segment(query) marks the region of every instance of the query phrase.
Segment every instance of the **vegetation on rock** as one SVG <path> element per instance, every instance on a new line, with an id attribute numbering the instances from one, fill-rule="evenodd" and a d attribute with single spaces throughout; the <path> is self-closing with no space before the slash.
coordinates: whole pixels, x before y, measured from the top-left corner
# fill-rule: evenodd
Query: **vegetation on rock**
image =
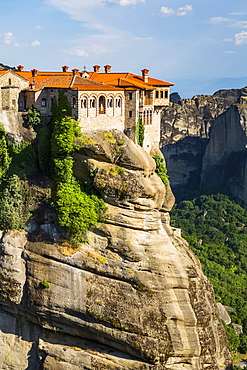
<path id="1" fill-rule="evenodd" d="M 144 138 L 144 134 L 145 128 L 144 124 L 143 124 L 141 119 L 139 119 L 135 127 L 136 132 L 136 136 L 137 144 L 141 146 L 143 146 Z"/>
<path id="2" fill-rule="evenodd" d="M 247 288 L 247 220 L 247 211 L 240 206 L 231 201 L 228 196 L 221 194 L 214 195 L 203 195 L 190 201 L 183 201 L 174 207 L 171 216 L 171 224 L 182 229 L 182 235 L 188 242 L 191 248 L 199 258 L 202 264 L 204 272 L 213 285 L 216 296 L 216 300 L 227 306 L 234 308 L 234 312 L 230 313 L 231 318 L 233 323 L 242 325 L 243 329 L 243 334 L 237 335 L 232 326 L 226 326 L 226 330 L 228 337 L 230 350 L 234 352 L 238 350 L 243 353 L 247 353 L 247 304 L 246 300 Z"/>
<path id="3" fill-rule="evenodd" d="M 164 184 L 165 184 L 166 188 L 168 187 L 169 183 L 168 177 L 167 174 L 167 169 L 164 164 L 164 159 L 157 155 L 154 155 L 153 158 L 155 161 L 156 165 L 156 169 L 155 171 L 161 179 Z"/>
<path id="4" fill-rule="evenodd" d="M 73 166 L 74 160 L 72 155 L 75 149 L 79 149 L 75 141 L 81 134 L 78 122 L 71 118 L 66 116 L 67 112 L 66 108 L 62 110 L 61 115 L 54 107 L 54 124 L 51 142 L 51 150 L 53 162 L 53 179 L 55 184 L 54 203 L 58 218 L 59 225 L 63 227 L 68 237 L 73 240 L 78 241 L 83 241 L 86 237 L 86 232 L 89 228 L 97 225 L 103 218 L 106 211 L 106 207 L 102 199 L 101 199 L 90 190 L 89 183 L 85 184 L 80 183 L 73 175 Z M 60 95 L 60 103 L 61 105 L 64 101 Z M 65 102 L 65 107 L 68 105 Z"/>
<path id="5" fill-rule="evenodd" d="M 33 106 L 31 106 L 33 107 L 28 110 L 28 124 L 31 126 L 35 126 L 39 124 L 40 124 L 41 120 L 41 115 L 39 111 Z"/>

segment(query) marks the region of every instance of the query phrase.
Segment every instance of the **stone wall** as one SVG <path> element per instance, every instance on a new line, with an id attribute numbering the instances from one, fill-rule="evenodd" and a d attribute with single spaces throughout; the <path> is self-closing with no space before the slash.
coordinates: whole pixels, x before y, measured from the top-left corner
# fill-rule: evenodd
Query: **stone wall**
<path id="1" fill-rule="evenodd" d="M 23 108 L 23 103 L 20 99 L 19 101 L 19 96 L 21 91 L 29 86 L 29 82 L 25 79 L 17 75 L 10 71 L 7 72 L 7 73 L 2 76 L 1 75 L 0 82 L 1 104 L 1 108 L 5 110 L 9 110 L 16 111 Z"/>

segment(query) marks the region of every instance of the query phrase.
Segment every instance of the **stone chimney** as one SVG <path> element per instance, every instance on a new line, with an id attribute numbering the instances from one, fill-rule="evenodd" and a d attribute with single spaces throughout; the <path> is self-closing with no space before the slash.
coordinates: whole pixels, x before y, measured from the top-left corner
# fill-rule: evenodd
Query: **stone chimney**
<path id="1" fill-rule="evenodd" d="M 111 73 L 111 66 L 110 65 L 106 65 L 104 66 L 105 70 L 105 73 Z"/>
<path id="2" fill-rule="evenodd" d="M 74 76 L 77 75 L 79 75 L 79 69 L 73 69 L 72 71 Z"/>
<path id="3" fill-rule="evenodd" d="M 37 76 L 38 72 L 38 70 L 37 69 L 33 69 L 31 70 L 32 74 L 32 78 L 33 77 Z"/>
<path id="4" fill-rule="evenodd" d="M 148 83 L 148 78 L 149 70 L 148 69 L 144 69 L 140 72 L 142 72 L 143 81 L 146 83 Z"/>
<path id="5" fill-rule="evenodd" d="M 99 73 L 100 71 L 100 66 L 99 65 L 95 65 L 93 66 L 94 72 Z"/>
<path id="6" fill-rule="evenodd" d="M 23 71 L 24 70 L 24 66 L 20 65 L 17 66 L 18 71 Z"/>
<path id="7" fill-rule="evenodd" d="M 62 66 L 62 71 L 64 72 L 68 72 L 69 68 L 68 66 Z"/>

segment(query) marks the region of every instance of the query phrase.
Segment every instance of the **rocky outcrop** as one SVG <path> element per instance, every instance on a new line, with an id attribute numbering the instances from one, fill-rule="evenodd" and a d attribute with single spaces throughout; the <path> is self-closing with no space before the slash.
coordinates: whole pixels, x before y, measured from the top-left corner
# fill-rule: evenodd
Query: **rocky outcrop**
<path id="1" fill-rule="evenodd" d="M 242 96 L 246 94 L 246 89 L 238 90 L 221 90 L 212 95 L 206 95 L 195 96 L 191 99 L 181 99 L 178 104 L 171 103 L 168 107 L 164 108 L 161 125 L 161 150 L 166 160 L 167 167 L 170 180 L 173 190 L 179 189 L 180 194 L 186 187 L 193 186 L 191 187 L 199 186 L 200 180 L 200 176 L 202 165 L 202 160 L 210 135 L 212 127 L 216 118 L 222 114 L 235 102 Z"/>
<path id="2" fill-rule="evenodd" d="M 246 172 L 247 173 L 246 157 L 247 133 L 247 103 L 245 98 L 241 98 L 240 103 L 233 105 L 223 114 L 216 119 L 212 132 L 209 143 L 204 154 L 202 172 L 202 186 L 208 188 L 212 187 L 228 185 L 232 193 L 246 205 L 247 205 Z M 217 173 L 217 176 L 212 176 L 211 173 Z"/>
<path id="3" fill-rule="evenodd" d="M 169 186 L 165 186 L 155 172 L 155 163 L 151 157 L 122 134 L 117 132 L 105 133 L 86 133 L 81 140 L 83 146 L 75 155 L 74 173 L 82 180 L 94 173 L 93 184 L 109 205 L 106 222 L 88 233 L 88 242 L 75 246 L 67 242 L 52 242 L 39 237 L 34 217 L 28 233 L 13 231 L 1 235 L 1 257 L 0 262 L 4 281 L 0 287 L 0 369 L 95 370 L 99 369 L 127 370 L 205 370 L 230 369 L 230 360 L 225 333 L 220 320 L 212 287 L 202 272 L 200 264 L 183 239 L 175 235 L 169 224 L 169 215 L 174 199 Z M 13 268 L 9 268 L 11 259 Z"/>

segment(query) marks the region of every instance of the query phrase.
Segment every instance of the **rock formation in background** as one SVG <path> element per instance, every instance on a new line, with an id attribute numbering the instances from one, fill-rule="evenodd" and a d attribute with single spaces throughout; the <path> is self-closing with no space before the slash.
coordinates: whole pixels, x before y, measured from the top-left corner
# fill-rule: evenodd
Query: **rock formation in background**
<path id="1" fill-rule="evenodd" d="M 105 223 L 88 233 L 88 241 L 76 247 L 67 242 L 53 241 L 56 230 L 51 211 L 45 210 L 33 216 L 28 228 L 29 232 L 10 231 L 1 234 L 0 255 L 1 276 L 0 283 L 0 369 L 5 370 L 9 369 L 78 370 L 122 370 L 200 370 L 207 369 L 214 370 L 231 368 L 226 338 L 214 297 L 212 286 L 203 274 L 199 262 L 183 239 L 176 236 L 169 224 L 169 211 L 175 201 L 169 186 L 165 186 L 155 172 L 155 162 L 147 153 L 119 132 L 84 133 L 83 146 L 75 155 L 74 174 L 83 181 L 94 173 L 93 184 L 108 204 L 108 215 Z"/>
<path id="2" fill-rule="evenodd" d="M 179 104 L 171 103 L 169 107 L 164 108 L 161 127 L 161 150 L 166 159 L 169 177 L 172 187 L 176 193 L 177 188 L 181 194 L 188 187 L 192 188 L 200 185 L 200 179 L 202 167 L 203 156 L 210 137 L 212 127 L 216 118 L 222 115 L 233 104 L 239 101 L 240 97 L 246 95 L 247 88 L 236 90 L 221 90 L 212 95 L 207 95 L 195 96 L 191 99 L 182 99 L 178 101 L 178 96 L 171 97 L 172 101 L 176 100 Z"/>

